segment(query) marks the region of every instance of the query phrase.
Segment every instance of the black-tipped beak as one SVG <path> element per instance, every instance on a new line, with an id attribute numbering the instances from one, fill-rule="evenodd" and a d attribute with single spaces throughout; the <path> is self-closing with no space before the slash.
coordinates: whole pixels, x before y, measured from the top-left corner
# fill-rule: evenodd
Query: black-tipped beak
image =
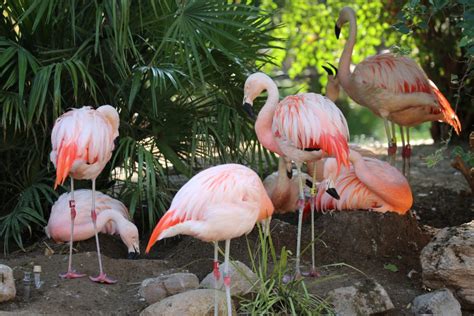
<path id="1" fill-rule="evenodd" d="M 311 188 L 313 187 L 313 182 L 307 179 L 306 179 L 305 183 L 307 184 L 305 185 Z"/>
<path id="2" fill-rule="evenodd" d="M 333 76 L 335 75 L 333 71 L 333 70 L 328 67 L 323 65 L 322 68 L 329 74 L 327 75 Z"/>
<path id="3" fill-rule="evenodd" d="M 246 101 L 243 105 L 243 108 L 246 113 L 253 119 L 257 118 L 256 117 L 253 111 L 253 108 L 251 104 L 247 102 Z"/>
<path id="4" fill-rule="evenodd" d="M 288 179 L 292 179 L 293 173 L 291 169 L 290 170 L 286 170 L 286 174 L 288 178 Z"/>
<path id="5" fill-rule="evenodd" d="M 335 188 L 328 188 L 326 191 L 327 193 L 335 199 L 338 200 L 340 200 L 340 197 Z"/>
<path id="6" fill-rule="evenodd" d="M 127 259 L 129 259 L 133 260 L 138 258 L 140 254 L 138 253 L 140 252 L 129 252 L 127 256 Z"/>
<path id="7" fill-rule="evenodd" d="M 332 64 L 328 62 L 326 63 L 333 69 L 336 76 L 337 76 L 338 72 L 338 69 Z"/>
<path id="8" fill-rule="evenodd" d="M 336 23 L 335 28 L 335 34 L 337 39 L 339 39 L 340 34 L 341 30 L 337 25 Z"/>

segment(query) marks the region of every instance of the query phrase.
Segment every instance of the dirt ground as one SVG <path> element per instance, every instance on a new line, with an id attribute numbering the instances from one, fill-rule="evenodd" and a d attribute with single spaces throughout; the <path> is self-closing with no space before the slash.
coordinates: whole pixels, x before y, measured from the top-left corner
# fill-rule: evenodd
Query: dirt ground
<path id="1" fill-rule="evenodd" d="M 419 262 L 419 252 L 439 228 L 457 225 L 474 219 L 474 200 L 466 194 L 468 187 L 461 174 L 449 166 L 450 161 L 448 157 L 432 170 L 422 161 L 425 156 L 435 151 L 436 146 L 416 146 L 414 150 L 410 180 L 414 197 L 414 205 L 411 212 L 403 217 L 393 214 L 381 214 L 364 211 L 336 212 L 328 214 L 318 214 L 315 224 L 318 237 L 316 244 L 316 262 L 323 277 L 316 279 L 305 279 L 309 291 L 323 296 L 330 289 L 351 284 L 368 276 L 378 281 L 388 292 L 396 308 L 388 315 L 408 315 L 408 306 L 414 297 L 425 292 L 421 282 L 421 270 Z M 143 255 L 137 260 L 126 260 L 126 250 L 119 238 L 104 235 L 100 237 L 105 270 L 110 276 L 120 280 L 116 285 L 102 285 L 93 283 L 86 278 L 73 280 L 61 280 L 57 275 L 67 269 L 68 245 L 58 245 L 46 239 L 31 245 L 26 253 L 17 251 L 0 260 L 14 269 L 18 296 L 14 301 L 0 304 L 0 311 L 28 314 L 137 314 L 148 305 L 138 297 L 138 288 L 143 279 L 175 271 L 186 270 L 196 274 L 201 280 L 212 268 L 212 245 L 187 237 L 178 237 L 158 242 L 148 256 Z M 294 253 L 296 242 L 296 216 L 292 214 L 274 220 L 271 227 L 273 240 L 278 252 L 283 245 Z M 97 256 L 94 239 L 75 244 L 74 265 L 78 271 L 91 275 L 98 273 Z M 249 236 L 231 241 L 231 258 L 249 264 L 248 243 L 253 248 L 258 239 L 254 230 Z M 40 264 L 43 269 L 42 277 L 45 282 L 40 290 L 32 289 L 30 299 L 25 298 L 22 280 L 24 271 L 31 271 L 33 266 Z M 310 222 L 305 222 L 303 232 L 303 247 L 310 242 Z M 302 255 L 306 265 L 310 259 L 309 250 Z M 141 246 L 144 250 L 147 239 L 143 238 Z M 330 280 L 324 277 L 337 275 L 338 278 Z M 396 267 L 395 271 L 387 268 L 387 264 Z"/>

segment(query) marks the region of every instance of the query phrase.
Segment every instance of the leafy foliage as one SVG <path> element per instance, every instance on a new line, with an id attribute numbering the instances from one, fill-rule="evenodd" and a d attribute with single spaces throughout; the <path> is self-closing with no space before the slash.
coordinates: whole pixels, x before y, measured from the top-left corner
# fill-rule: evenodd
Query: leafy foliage
<path id="1" fill-rule="evenodd" d="M 321 298 L 309 293 L 306 288 L 302 279 L 293 279 L 286 283 L 283 281 L 285 276 L 289 272 L 288 263 L 288 251 L 283 247 L 278 257 L 270 235 L 265 236 L 259 224 L 259 234 L 258 245 L 253 253 L 249 245 L 249 253 L 252 264 L 252 270 L 258 276 L 258 281 L 255 286 L 255 294 L 241 299 L 240 304 L 241 312 L 253 315 L 330 315 L 334 314 L 330 305 Z"/>
<path id="2" fill-rule="evenodd" d="M 241 85 L 248 73 L 254 70 L 256 61 L 267 62 L 270 57 L 264 52 L 272 38 L 270 33 L 274 28 L 269 15 L 253 5 L 235 4 L 224 1 L 160 1 L 101 1 L 8 0 L 0 2 L 0 120 L 4 136 L 0 151 L 11 159 L 26 150 L 36 153 L 0 171 L 6 184 L 14 183 L 18 173 L 34 165 L 44 172 L 38 183 L 44 184 L 54 177 L 54 170 L 47 160 L 50 149 L 49 135 L 55 119 L 71 106 L 111 104 L 119 110 L 121 123 L 118 146 L 111 161 L 98 180 L 98 189 L 110 190 L 130 207 L 130 213 L 140 220 L 143 228 L 150 228 L 167 206 L 171 190 L 168 178 L 174 171 L 189 177 L 197 168 L 218 162 L 247 160 L 251 158 L 249 152 L 257 147 L 252 124 L 240 117 Z M 32 203 L 21 200 L 28 186 L 18 186 L 17 195 L 9 194 L 11 202 L 0 205 L 2 236 L 7 244 L 12 237 L 22 248 L 21 232 L 25 229 L 45 222 L 45 215 L 54 194 L 48 190 L 46 195 L 31 194 Z"/>

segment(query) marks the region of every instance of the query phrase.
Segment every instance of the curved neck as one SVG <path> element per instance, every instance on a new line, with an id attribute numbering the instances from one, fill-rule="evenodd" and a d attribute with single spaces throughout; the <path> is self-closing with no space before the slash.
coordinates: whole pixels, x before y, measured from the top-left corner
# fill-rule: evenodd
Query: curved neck
<path id="1" fill-rule="evenodd" d="M 349 85 L 349 81 L 351 73 L 350 68 L 352 55 L 354 46 L 356 41 L 357 33 L 357 27 L 356 16 L 352 10 L 349 14 L 349 36 L 345 44 L 339 63 L 339 70 L 338 77 L 340 80 L 341 85 L 345 88 Z"/>
<path id="2" fill-rule="evenodd" d="M 112 209 L 109 209 L 98 212 L 97 217 L 96 226 L 97 224 L 97 231 L 100 232 L 109 221 L 115 222 L 116 232 L 120 234 L 120 229 L 129 222 L 117 211 Z M 88 224 L 75 225 L 74 230 L 74 234 L 75 238 L 79 238 L 79 240 L 90 238 L 91 226 L 92 228 L 91 222 L 86 223 Z"/>
<path id="3" fill-rule="evenodd" d="M 279 101 L 279 96 L 278 89 L 276 85 L 272 80 L 268 80 L 265 85 L 265 90 L 267 90 L 268 96 L 264 106 L 262 108 L 259 113 L 255 124 L 255 128 L 257 136 L 259 141 L 265 148 L 282 156 L 284 155 L 278 145 L 272 132 L 272 128 L 273 118 L 275 111 Z"/>

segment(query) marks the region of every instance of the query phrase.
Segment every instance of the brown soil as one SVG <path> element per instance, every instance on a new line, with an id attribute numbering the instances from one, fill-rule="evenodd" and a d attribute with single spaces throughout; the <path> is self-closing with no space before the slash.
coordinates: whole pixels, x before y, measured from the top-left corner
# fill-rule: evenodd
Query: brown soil
<path id="1" fill-rule="evenodd" d="M 419 259 L 419 252 L 438 228 L 460 224 L 474 219 L 473 198 L 465 193 L 468 187 L 461 175 L 449 166 L 449 160 L 445 159 L 434 169 L 427 168 L 420 158 L 435 151 L 435 146 L 415 147 L 410 179 L 414 196 L 414 206 L 409 214 L 402 216 L 361 211 L 339 212 L 318 215 L 315 222 L 318 239 L 316 243 L 316 260 L 323 277 L 319 279 L 306 278 L 305 282 L 311 292 L 322 295 L 331 289 L 348 285 L 365 278 L 363 273 L 383 285 L 397 308 L 390 315 L 408 315 L 407 307 L 414 297 L 425 292 L 422 286 Z M 15 252 L 0 261 L 13 268 L 17 287 L 17 298 L 11 302 L 0 304 L 0 310 L 31 313 L 58 314 L 137 314 L 147 305 L 137 294 L 139 285 L 143 279 L 178 270 L 187 270 L 196 274 L 201 279 L 212 269 L 212 245 L 187 237 L 178 237 L 159 242 L 148 256 L 142 255 L 139 260 L 125 260 L 126 250 L 118 237 L 100 236 L 104 259 L 105 272 L 120 281 L 114 285 L 101 285 L 93 283 L 87 279 L 62 280 L 57 276 L 67 268 L 68 246 L 57 245 L 48 240 L 36 242 L 25 252 Z M 272 237 L 278 253 L 283 245 L 294 253 L 296 242 L 295 216 L 291 214 L 272 221 Z M 75 244 L 74 266 L 80 271 L 92 275 L 97 274 L 98 266 L 94 239 Z M 231 258 L 250 264 L 248 246 L 255 250 L 258 239 L 258 232 L 254 231 L 247 236 L 231 241 Z M 24 271 L 30 271 L 37 263 L 43 267 L 42 279 L 46 282 L 40 290 L 32 290 L 30 300 L 25 299 L 22 281 Z M 303 232 L 303 248 L 310 243 L 310 223 L 305 221 Z M 306 265 L 310 260 L 310 249 L 302 255 Z M 387 268 L 389 263 L 398 269 L 394 272 Z M 323 276 L 340 276 L 336 279 L 326 280 Z M 144 250 L 147 239 L 143 238 L 141 246 Z M 337 263 L 346 265 L 326 266 Z"/>

